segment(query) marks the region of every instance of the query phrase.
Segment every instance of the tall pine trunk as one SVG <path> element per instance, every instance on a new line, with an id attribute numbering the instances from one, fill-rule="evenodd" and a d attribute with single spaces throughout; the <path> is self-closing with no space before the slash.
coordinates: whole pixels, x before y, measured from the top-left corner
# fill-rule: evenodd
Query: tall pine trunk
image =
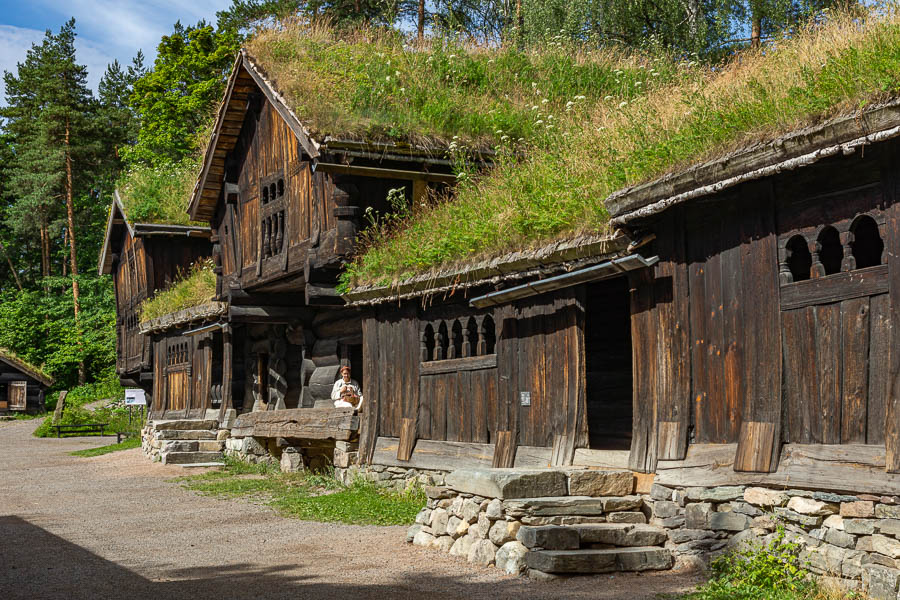
<path id="1" fill-rule="evenodd" d="M 753 3 L 751 5 L 751 33 L 750 42 L 751 48 L 759 48 L 761 44 L 761 12 L 760 7 Z"/>
<path id="2" fill-rule="evenodd" d="M 425 13 L 425 0 L 418 0 L 417 30 L 418 38 L 419 43 L 424 41 Z"/>
<path id="3" fill-rule="evenodd" d="M 3 253 L 7 261 L 9 267 L 14 277 L 18 290 L 22 291 L 23 287 L 18 273 L 7 251 L 6 250 L 5 245 L 0 242 L 0 249 Z"/>
<path id="4" fill-rule="evenodd" d="M 80 296 L 79 291 L 76 246 L 76 239 L 74 223 L 73 189 L 74 185 L 70 141 L 70 119 L 66 115 L 65 126 L 65 141 L 66 183 L 66 203 L 68 228 L 67 235 L 69 241 L 70 253 L 74 314 L 80 350 L 82 346 L 80 316 Z M 86 380 L 85 364 L 82 356 L 80 356 L 78 370 L 79 384 L 83 385 Z"/>

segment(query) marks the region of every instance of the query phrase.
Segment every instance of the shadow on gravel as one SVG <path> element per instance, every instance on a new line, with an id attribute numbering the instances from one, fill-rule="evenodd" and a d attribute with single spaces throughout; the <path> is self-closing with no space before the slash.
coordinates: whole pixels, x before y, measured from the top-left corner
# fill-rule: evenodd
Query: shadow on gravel
<path id="1" fill-rule="evenodd" d="M 405 578 L 391 585 L 351 585 L 317 582 L 315 577 L 297 577 L 281 573 L 291 566 L 258 567 L 247 564 L 234 564 L 222 568 L 172 569 L 169 581 L 152 581 L 115 562 L 107 560 L 17 516 L 0 516 L 0 600 L 60 599 L 64 600 L 93 599 L 161 600 L 178 599 L 314 599 L 318 600 L 374 598 L 397 599 L 439 599 L 464 598 L 485 593 L 485 584 L 466 583 L 454 577 L 417 576 Z M 503 596 L 536 598 L 522 583 L 512 580 L 498 587 L 494 583 L 491 597 L 496 598 Z M 197 552 L 206 552 L 213 561 L 216 548 L 198 548 Z M 122 556 L 122 562 L 127 563 L 130 557 Z"/>

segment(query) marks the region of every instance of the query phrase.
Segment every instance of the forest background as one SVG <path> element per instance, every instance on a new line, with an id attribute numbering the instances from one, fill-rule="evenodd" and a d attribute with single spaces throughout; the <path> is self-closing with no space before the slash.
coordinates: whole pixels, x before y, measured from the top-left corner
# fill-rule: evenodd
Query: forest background
<path id="1" fill-rule="evenodd" d="M 0 107 L 0 345 L 43 369 L 56 380 L 58 390 L 86 383 L 115 383 L 115 311 L 112 279 L 98 276 L 96 268 L 114 188 L 127 186 L 132 196 L 140 198 L 128 216 L 136 222 L 170 211 L 165 205 L 186 205 L 199 157 L 238 48 L 258 28 L 288 18 L 327 20 L 335 28 L 379 27 L 414 41 L 432 37 L 453 44 L 511 45 L 524 51 L 552 44 L 629 47 L 657 52 L 678 60 L 692 59 L 713 69 L 734 52 L 786 34 L 838 3 L 826 0 L 233 0 L 229 9 L 217 13 L 216 23 L 177 24 L 160 40 L 153 65 L 147 65 L 138 49 L 131 65 L 109 64 L 95 95 L 87 84 L 87 71 L 75 54 L 75 19 L 47 31 L 42 42 L 33 45 L 14 72 L 4 72 L 5 106 Z"/>

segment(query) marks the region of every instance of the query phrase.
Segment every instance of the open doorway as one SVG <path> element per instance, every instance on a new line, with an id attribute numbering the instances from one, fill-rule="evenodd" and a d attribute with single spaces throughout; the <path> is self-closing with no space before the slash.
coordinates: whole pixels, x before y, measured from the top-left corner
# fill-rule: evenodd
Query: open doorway
<path id="1" fill-rule="evenodd" d="M 633 410 L 632 397 L 632 357 L 629 294 L 627 279 L 623 276 L 587 285 L 585 313 L 586 393 L 589 439 L 589 448 L 600 450 L 629 450 L 631 446 Z"/>

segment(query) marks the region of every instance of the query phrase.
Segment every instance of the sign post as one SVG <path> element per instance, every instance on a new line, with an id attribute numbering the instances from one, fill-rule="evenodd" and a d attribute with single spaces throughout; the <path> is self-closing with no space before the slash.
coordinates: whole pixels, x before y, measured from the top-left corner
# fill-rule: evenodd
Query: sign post
<path id="1" fill-rule="evenodd" d="M 125 404 L 129 410 L 129 428 L 131 427 L 133 406 L 141 406 L 141 413 L 143 416 L 143 409 L 146 405 L 146 399 L 145 390 L 138 388 L 129 388 L 125 390 Z"/>

